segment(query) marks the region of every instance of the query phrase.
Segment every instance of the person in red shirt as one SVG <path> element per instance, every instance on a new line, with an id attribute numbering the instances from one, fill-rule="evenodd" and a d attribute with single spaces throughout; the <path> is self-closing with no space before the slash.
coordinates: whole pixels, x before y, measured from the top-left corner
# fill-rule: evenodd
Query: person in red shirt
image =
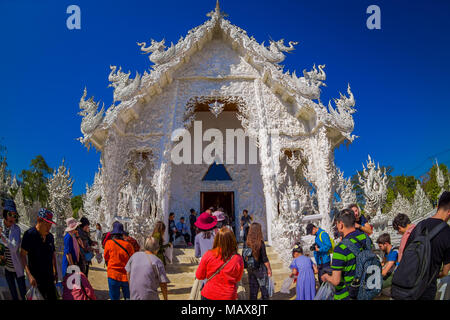
<path id="1" fill-rule="evenodd" d="M 200 280 L 209 279 L 204 286 L 201 292 L 202 300 L 237 300 L 237 283 L 241 280 L 244 269 L 244 265 L 242 257 L 237 252 L 237 243 L 233 232 L 228 227 L 222 227 L 217 233 L 214 240 L 213 249 L 209 250 L 203 255 L 196 273 L 196 278 Z M 213 275 L 223 266 L 224 266 L 214 277 Z"/>
<path id="2" fill-rule="evenodd" d="M 112 239 L 106 241 L 104 252 L 104 257 L 107 268 L 107 273 L 110 298 L 112 300 L 120 300 L 120 289 L 121 287 L 124 299 L 130 299 L 130 294 L 127 273 L 125 267 L 128 262 L 129 258 L 133 255 L 134 251 L 133 246 L 128 242 L 123 239 L 124 232 L 123 225 L 117 221 L 113 223 Z"/>

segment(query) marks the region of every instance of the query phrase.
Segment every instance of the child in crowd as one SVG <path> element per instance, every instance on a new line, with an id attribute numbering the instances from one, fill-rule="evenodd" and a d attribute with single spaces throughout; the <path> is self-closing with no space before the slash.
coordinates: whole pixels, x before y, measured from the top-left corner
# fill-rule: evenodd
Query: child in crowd
<path id="1" fill-rule="evenodd" d="M 315 296 L 316 292 L 315 287 L 315 280 L 314 273 L 318 273 L 317 267 L 312 261 L 309 257 L 303 255 L 303 250 L 299 243 L 296 243 L 292 251 L 292 254 L 294 259 L 291 264 L 290 267 L 292 270 L 291 278 L 297 276 L 296 297 L 297 300 L 313 300 Z"/>

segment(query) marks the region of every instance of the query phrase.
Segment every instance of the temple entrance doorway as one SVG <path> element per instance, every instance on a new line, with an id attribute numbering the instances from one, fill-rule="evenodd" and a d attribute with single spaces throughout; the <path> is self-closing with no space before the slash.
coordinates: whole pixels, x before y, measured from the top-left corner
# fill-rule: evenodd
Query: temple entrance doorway
<path id="1" fill-rule="evenodd" d="M 200 192 L 200 204 L 201 212 L 203 212 L 212 206 L 216 209 L 220 207 L 223 208 L 224 212 L 229 218 L 229 223 L 233 228 L 234 232 L 235 217 L 234 192 Z"/>

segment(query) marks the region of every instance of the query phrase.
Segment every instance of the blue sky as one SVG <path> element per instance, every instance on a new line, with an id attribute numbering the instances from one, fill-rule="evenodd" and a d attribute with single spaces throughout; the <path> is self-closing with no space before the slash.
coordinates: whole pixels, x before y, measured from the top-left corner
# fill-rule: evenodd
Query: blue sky
<path id="1" fill-rule="evenodd" d="M 283 38 L 287 41 L 299 41 L 295 51 L 287 56 L 283 63 L 286 69 L 301 75 L 303 69 L 311 69 L 313 64 L 326 64 L 327 87 L 322 90 L 322 102 L 326 105 L 329 99 L 337 97 L 350 84 L 356 100 L 355 126 L 354 133 L 359 136 L 349 147 L 341 146 L 335 153 L 336 163 L 348 177 L 363 167 L 369 154 L 382 165 L 391 165 L 395 168 L 394 174 L 423 175 L 429 168 L 434 158 L 450 167 L 450 101 L 449 97 L 450 79 L 450 2 L 445 0 L 411 1 L 402 0 L 388 1 L 349 0 L 345 1 L 291 1 L 221 0 L 221 7 L 229 16 L 229 20 L 255 37 L 259 42 Z M 64 157 L 74 179 L 74 194 L 84 193 L 86 183 L 91 184 L 99 163 L 100 154 L 93 149 L 89 151 L 76 140 L 81 134 L 78 102 L 86 85 L 89 95 L 109 106 L 112 102 L 112 88 L 108 88 L 109 65 L 122 66 L 122 70 L 143 73 L 151 64 L 146 55 L 141 55 L 135 41 L 145 41 L 166 39 L 166 43 L 175 42 L 190 29 L 203 23 L 208 18 L 204 15 L 215 7 L 215 0 L 187 1 L 97 1 L 1 0 L 0 5 L 0 32 L 1 38 L 0 65 L 3 75 L 0 79 L 1 112 L 0 143 L 7 147 L 9 168 L 17 175 L 38 154 L 42 154 L 50 166 L 56 168 Z M 381 8 L 381 30 L 369 30 L 366 26 L 366 8 L 373 3 Z M 75 4 L 81 8 L 81 30 L 68 30 L 66 26 L 67 6 Z"/>

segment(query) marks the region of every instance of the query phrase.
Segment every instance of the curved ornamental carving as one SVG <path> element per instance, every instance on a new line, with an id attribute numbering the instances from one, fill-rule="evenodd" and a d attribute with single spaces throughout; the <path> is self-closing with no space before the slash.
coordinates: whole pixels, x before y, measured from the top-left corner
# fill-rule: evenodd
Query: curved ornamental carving
<path id="1" fill-rule="evenodd" d="M 125 73 L 121 71 L 121 66 L 116 72 L 117 66 L 110 66 L 111 71 L 109 75 L 108 80 L 112 83 L 107 86 L 114 88 L 114 92 L 113 96 L 114 102 L 119 101 L 124 101 L 130 99 L 137 92 L 140 87 L 141 82 L 141 78 L 138 72 L 136 72 L 136 76 L 133 80 L 129 79 L 131 72 Z"/>
<path id="2" fill-rule="evenodd" d="M 98 125 L 99 125 L 102 120 L 104 112 L 104 102 L 101 109 L 98 113 L 97 111 L 99 106 L 99 102 L 97 103 L 94 102 L 94 97 L 92 97 L 87 100 L 85 99 L 87 94 L 87 89 L 85 88 L 82 96 L 79 103 L 79 106 L 81 110 L 78 114 L 83 117 L 81 124 L 81 129 L 82 133 L 86 136 L 93 132 Z"/>
<path id="3" fill-rule="evenodd" d="M 379 164 L 377 169 L 369 154 L 367 165 L 367 171 L 363 164 L 363 171 L 361 175 L 358 171 L 358 177 L 360 185 L 363 190 L 365 199 L 365 203 L 364 210 L 369 216 L 373 216 L 378 213 L 381 214 L 381 209 L 385 203 L 387 194 L 386 195 L 388 181 L 388 177 L 386 176 L 385 169 L 380 169 Z"/>

